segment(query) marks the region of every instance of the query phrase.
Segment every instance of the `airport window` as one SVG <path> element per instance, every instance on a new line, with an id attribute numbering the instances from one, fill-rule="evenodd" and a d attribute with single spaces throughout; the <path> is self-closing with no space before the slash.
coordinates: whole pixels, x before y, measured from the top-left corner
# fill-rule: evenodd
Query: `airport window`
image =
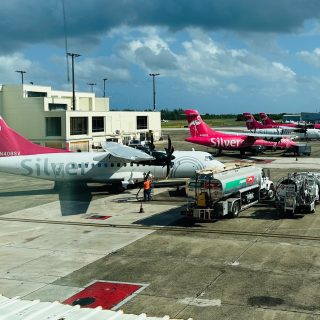
<path id="1" fill-rule="evenodd" d="M 92 117 L 92 132 L 104 132 L 104 117 Z"/>
<path id="2" fill-rule="evenodd" d="M 86 117 L 71 117 L 70 120 L 70 135 L 75 135 L 88 134 L 88 118 Z"/>
<path id="3" fill-rule="evenodd" d="M 27 93 L 27 97 L 47 97 L 47 92 L 42 92 L 28 91 Z"/>
<path id="4" fill-rule="evenodd" d="M 49 103 L 48 106 L 49 110 L 52 111 L 63 111 L 67 110 L 67 104 L 50 103 Z"/>
<path id="5" fill-rule="evenodd" d="M 148 117 L 146 116 L 137 116 L 137 130 L 142 129 L 148 129 Z"/>
<path id="6" fill-rule="evenodd" d="M 46 136 L 61 136 L 61 118 L 59 117 L 47 117 L 45 118 L 46 124 Z"/>

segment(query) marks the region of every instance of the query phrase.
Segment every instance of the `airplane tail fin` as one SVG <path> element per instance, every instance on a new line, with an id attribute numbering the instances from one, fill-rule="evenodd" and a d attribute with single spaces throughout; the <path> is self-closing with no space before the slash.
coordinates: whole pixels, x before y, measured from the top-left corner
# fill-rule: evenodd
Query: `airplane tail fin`
<path id="1" fill-rule="evenodd" d="M 275 125 L 276 123 L 271 119 L 269 117 L 266 113 L 262 112 L 260 113 L 259 114 L 260 118 L 263 125 Z"/>
<path id="2" fill-rule="evenodd" d="M 209 132 L 213 131 L 202 119 L 198 111 L 190 109 L 191 110 L 186 110 L 184 111 L 186 116 L 191 136 L 193 137 L 198 136 L 207 136 Z"/>
<path id="3" fill-rule="evenodd" d="M 246 125 L 248 130 L 261 129 L 263 128 L 263 125 L 257 121 L 251 113 L 249 113 L 245 112 L 244 114 L 243 112 L 244 121 L 245 119 Z"/>
<path id="4" fill-rule="evenodd" d="M 0 115 L 0 157 L 16 156 L 23 155 L 43 154 L 47 153 L 51 153 L 68 152 L 68 151 L 60 149 L 51 148 L 38 145 L 33 143 L 22 136 L 8 126 Z"/>

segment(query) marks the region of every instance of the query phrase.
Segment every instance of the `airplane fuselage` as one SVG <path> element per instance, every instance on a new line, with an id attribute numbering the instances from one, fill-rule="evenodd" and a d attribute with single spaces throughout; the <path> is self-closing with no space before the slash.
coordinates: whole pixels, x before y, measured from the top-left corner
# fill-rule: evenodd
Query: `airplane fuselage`
<path id="1" fill-rule="evenodd" d="M 66 153 L 46 154 L 6 157 L 0 158 L 0 171 L 15 174 L 55 181 L 89 181 L 102 182 L 127 181 L 128 184 L 140 182 L 149 171 L 156 179 L 166 178 L 166 166 L 143 165 L 114 158 L 107 152 L 101 152 L 93 153 L 81 152 L 79 153 Z M 175 157 L 169 176 L 175 178 L 180 178 L 191 177 L 196 170 L 211 166 L 216 166 L 221 163 L 213 159 L 207 152 L 177 151 L 173 153 Z"/>
<path id="2" fill-rule="evenodd" d="M 285 148 L 290 146 L 293 142 L 289 139 L 283 139 L 279 142 L 263 140 L 264 139 L 256 139 L 258 140 L 251 139 L 246 136 L 236 136 L 226 135 L 224 136 L 220 136 L 212 137 L 208 136 L 196 137 L 190 137 L 186 139 L 186 141 L 199 144 L 210 147 L 223 150 L 238 150 L 253 147 L 267 147 L 265 148 L 281 147 Z"/>

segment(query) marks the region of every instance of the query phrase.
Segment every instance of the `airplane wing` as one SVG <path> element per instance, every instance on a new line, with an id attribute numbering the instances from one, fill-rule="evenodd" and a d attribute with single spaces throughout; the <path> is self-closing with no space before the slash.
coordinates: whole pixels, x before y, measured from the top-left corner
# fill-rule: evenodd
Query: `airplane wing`
<path id="1" fill-rule="evenodd" d="M 254 139 L 273 139 L 289 138 L 294 139 L 299 137 L 294 134 L 295 133 L 289 134 L 281 134 L 281 130 L 280 129 L 279 134 L 273 133 L 274 134 L 268 133 L 264 133 L 248 131 L 243 131 L 239 132 L 233 131 L 223 131 L 221 130 L 220 132 L 237 136 L 246 136 L 251 137 Z"/>
<path id="2" fill-rule="evenodd" d="M 111 154 L 112 156 L 122 160 L 132 161 L 136 162 L 150 160 L 154 160 L 154 157 L 153 157 L 146 153 L 140 150 L 123 145 L 120 144 L 115 142 L 102 142 L 101 145 L 103 149 Z"/>

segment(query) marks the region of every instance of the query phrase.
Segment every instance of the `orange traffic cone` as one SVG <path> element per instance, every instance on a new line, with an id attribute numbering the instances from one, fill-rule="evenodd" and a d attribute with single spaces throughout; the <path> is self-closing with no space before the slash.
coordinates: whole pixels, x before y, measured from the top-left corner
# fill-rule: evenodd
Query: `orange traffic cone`
<path id="1" fill-rule="evenodd" d="M 144 210 L 142 204 L 142 200 L 141 203 L 139 213 L 144 213 Z"/>

